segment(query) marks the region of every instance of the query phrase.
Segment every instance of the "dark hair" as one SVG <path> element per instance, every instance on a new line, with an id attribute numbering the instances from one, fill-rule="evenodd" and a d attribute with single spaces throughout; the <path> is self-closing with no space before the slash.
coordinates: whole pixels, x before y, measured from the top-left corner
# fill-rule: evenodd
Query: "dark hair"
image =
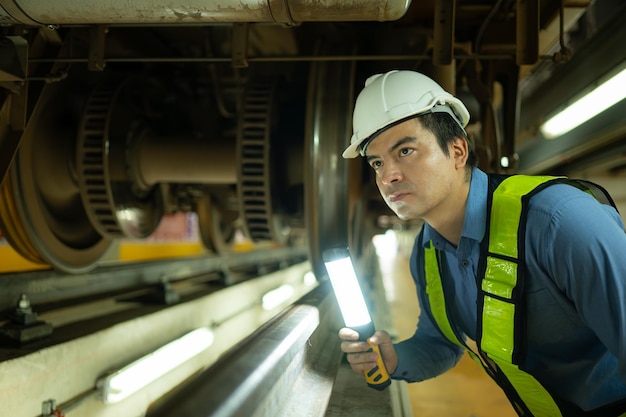
<path id="1" fill-rule="evenodd" d="M 466 131 L 447 113 L 438 112 L 436 113 L 429 113 L 422 115 L 417 118 L 424 128 L 432 132 L 437 139 L 439 145 L 446 156 L 449 156 L 448 144 L 455 139 L 460 137 L 465 139 L 468 145 L 469 152 L 466 164 L 469 170 L 477 165 L 477 157 L 472 148 L 468 139 Z"/>

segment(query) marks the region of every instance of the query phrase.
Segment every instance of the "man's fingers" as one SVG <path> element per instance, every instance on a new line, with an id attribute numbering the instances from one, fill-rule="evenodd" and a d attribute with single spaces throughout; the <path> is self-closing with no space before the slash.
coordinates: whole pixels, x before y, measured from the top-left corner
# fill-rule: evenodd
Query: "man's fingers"
<path id="1" fill-rule="evenodd" d="M 346 355 L 346 358 L 352 369 L 356 373 L 360 374 L 373 368 L 377 365 L 376 360 L 377 362 L 378 354 L 371 352 L 363 352 L 361 353 L 351 353 Z"/>
<path id="2" fill-rule="evenodd" d="M 389 333 L 383 330 L 379 330 L 367 340 L 373 345 L 377 345 L 379 348 L 383 358 L 385 366 L 388 372 L 392 373 L 396 370 L 398 363 L 398 356 Z"/>
<path id="3" fill-rule="evenodd" d="M 356 353 L 365 352 L 370 349 L 370 346 L 367 342 L 361 341 L 354 342 L 350 341 L 343 341 L 341 344 L 341 350 L 346 353 Z"/>
<path id="4" fill-rule="evenodd" d="M 375 364 L 378 357 L 377 353 L 369 352 L 364 352 L 362 353 L 358 353 L 348 354 L 347 357 L 348 362 L 352 365 L 369 364 Z"/>
<path id="5" fill-rule="evenodd" d="M 357 373 L 370 370 L 376 366 L 378 357 L 376 353 L 372 352 L 370 344 L 379 346 L 386 367 L 389 372 L 393 372 L 396 369 L 398 361 L 397 355 L 390 336 L 388 332 L 384 331 L 376 331 L 368 341 L 358 341 L 359 334 L 351 328 L 342 328 L 339 332 L 339 336 L 341 340 L 341 350 L 346 353 L 347 360 L 353 370 Z"/>
<path id="6" fill-rule="evenodd" d="M 345 327 L 339 330 L 339 337 L 343 340 L 358 340 L 359 336 L 358 332 L 352 329 Z"/>

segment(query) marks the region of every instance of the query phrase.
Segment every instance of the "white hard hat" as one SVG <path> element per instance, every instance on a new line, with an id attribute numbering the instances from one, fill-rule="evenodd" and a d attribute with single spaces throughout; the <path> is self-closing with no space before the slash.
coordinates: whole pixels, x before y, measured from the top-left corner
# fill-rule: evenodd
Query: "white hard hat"
<path id="1" fill-rule="evenodd" d="M 366 80 L 364 88 L 357 98 L 353 114 L 353 133 L 350 146 L 343 153 L 343 158 L 354 158 L 360 154 L 360 147 L 363 142 L 374 137 L 384 129 L 417 115 L 430 112 L 446 112 L 452 115 L 463 129 L 468 123 L 470 118 L 468 110 L 460 100 L 444 90 L 438 83 L 423 74 L 407 70 L 394 70 L 386 73 L 373 75 Z"/>

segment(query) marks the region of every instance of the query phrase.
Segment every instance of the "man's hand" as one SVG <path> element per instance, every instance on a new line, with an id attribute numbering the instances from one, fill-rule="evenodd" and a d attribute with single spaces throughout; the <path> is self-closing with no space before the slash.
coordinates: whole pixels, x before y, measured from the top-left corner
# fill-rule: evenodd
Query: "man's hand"
<path id="1" fill-rule="evenodd" d="M 339 336 L 342 340 L 341 347 L 342 351 L 346 353 L 348 362 L 354 372 L 362 375 L 364 371 L 368 371 L 376 366 L 377 354 L 373 352 L 368 352 L 370 346 L 367 341 L 358 341 L 359 335 L 357 332 L 349 328 L 342 328 L 339 332 Z M 389 374 L 393 373 L 397 367 L 398 361 L 397 353 L 392 343 L 390 335 L 385 331 L 377 331 L 367 340 L 374 345 L 378 345 L 382 355 L 385 366 Z"/>

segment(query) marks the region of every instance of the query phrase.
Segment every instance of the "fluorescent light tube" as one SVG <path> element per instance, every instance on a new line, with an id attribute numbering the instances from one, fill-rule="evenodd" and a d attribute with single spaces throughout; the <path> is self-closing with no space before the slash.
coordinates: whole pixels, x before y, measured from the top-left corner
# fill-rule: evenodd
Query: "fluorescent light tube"
<path id="1" fill-rule="evenodd" d="M 294 286 L 287 284 L 283 284 L 277 288 L 270 291 L 263 295 L 262 300 L 262 306 L 264 310 L 268 311 L 273 309 L 277 307 L 288 300 L 294 295 L 295 291 Z"/>
<path id="2" fill-rule="evenodd" d="M 98 381 L 97 386 L 101 389 L 104 402 L 108 404 L 116 403 L 121 401 L 208 348 L 213 342 L 214 336 L 212 331 L 206 328 L 199 328 L 163 346 L 155 351 L 104 377 Z"/>
<path id="3" fill-rule="evenodd" d="M 324 260 L 338 304 L 346 326 L 352 328 L 358 329 L 371 323 L 371 317 L 368 310 L 351 260 L 349 251 L 346 249 L 333 249 L 324 252 L 323 256 Z M 368 337 L 371 335 L 364 335 Z"/>
<path id="4" fill-rule="evenodd" d="M 589 120 L 620 101 L 626 97 L 626 69 L 623 70 L 582 97 L 551 118 L 540 127 L 541 132 L 545 138 L 550 139 L 560 136 Z"/>

